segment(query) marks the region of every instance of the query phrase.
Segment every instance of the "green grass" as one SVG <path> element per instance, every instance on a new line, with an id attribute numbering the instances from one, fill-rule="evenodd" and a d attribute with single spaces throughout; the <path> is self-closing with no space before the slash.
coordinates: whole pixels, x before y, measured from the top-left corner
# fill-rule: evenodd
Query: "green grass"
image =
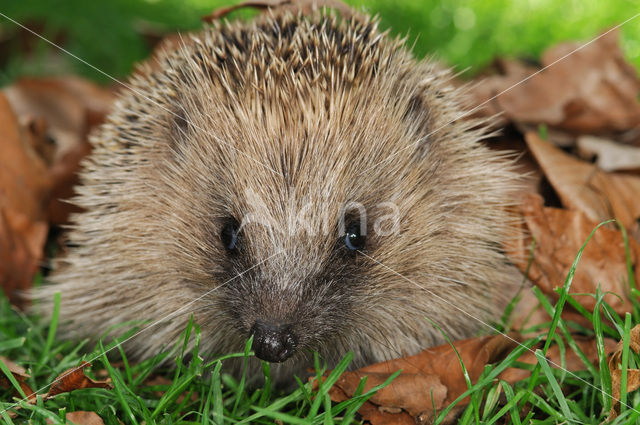
<path id="1" fill-rule="evenodd" d="M 3 296 L 0 300 L 0 354 L 27 368 L 30 375 L 26 382 L 35 390 L 46 386 L 63 371 L 76 366 L 83 360 L 93 361 L 93 371 L 106 371 L 113 383 L 114 389 L 85 389 L 63 394 L 44 402 L 40 399 L 35 405 L 20 402 L 16 417 L 10 418 L 6 412 L 0 415 L 6 424 L 30 423 L 43 425 L 47 419 L 55 423 L 64 423 L 65 413 L 79 410 L 96 411 L 107 424 L 118 425 L 120 420 L 128 424 L 195 424 L 248 423 L 337 424 L 358 423 L 356 411 L 379 387 L 363 393 L 364 379 L 354 398 L 341 403 L 332 403 L 327 395 L 329 390 L 349 364 L 353 354 L 348 353 L 323 382 L 319 378 L 325 370 L 316 354 L 316 381 L 321 382 L 315 390 L 311 383 L 298 381 L 298 387 L 290 392 L 280 392 L 272 388 L 268 363 L 263 363 L 264 386 L 249 390 L 244 375 L 240 381 L 225 373 L 224 362 L 231 357 L 247 358 L 252 355 L 249 340 L 243 353 L 234 353 L 206 362 L 198 354 L 200 335 L 199 326 L 191 321 L 184 332 L 182 342 L 175 347 L 141 363 L 131 363 L 117 343 L 137 332 L 133 327 L 118 339 L 107 344 L 101 341 L 91 349 L 86 341 L 61 341 L 56 338 L 57 308 L 51 320 L 38 320 L 11 308 Z M 629 336 L 633 320 L 640 312 L 640 302 L 633 298 L 633 311 L 620 318 L 604 300 L 604 295 L 599 289 L 593 296 L 597 302 L 596 313 L 591 313 L 580 306 L 568 291 L 587 239 L 577 255 L 564 284 L 558 291 L 559 298 L 554 306 L 540 290 L 534 290 L 540 304 L 552 318 L 549 323 L 522 330 L 523 332 L 544 330 L 541 335 L 526 341 L 500 362 L 486 366 L 475 384 L 467 380 L 468 390 L 437 415 L 436 423 L 440 423 L 455 406 L 468 396 L 471 400 L 461 414 L 459 424 L 491 424 L 509 422 L 516 424 L 599 423 L 607 418 L 612 405 L 611 392 L 612 386 L 603 343 L 605 337 L 623 341 L 622 378 L 626 383 L 627 369 L 640 366 L 640 356 L 630 350 Z M 625 424 L 640 422 L 640 393 L 622 391 L 620 416 L 610 423 Z M 577 353 L 583 364 L 582 371 L 570 372 L 551 366 L 545 357 L 552 344 L 558 344 L 561 354 L 560 365 L 565 365 L 565 353 L 570 349 Z M 577 334 L 595 338 L 600 359 L 598 364 L 591 363 L 575 341 Z M 500 373 L 511 366 L 531 371 L 530 378 L 511 384 L 499 379 Z M 562 318 L 560 313 L 568 304 L 573 306 L 593 324 L 588 328 Z M 0 390 L 0 411 L 12 407 L 19 399 L 13 389 Z M 538 363 L 534 365 L 518 362 L 518 358 L 528 350 L 534 350 Z M 195 350 L 189 361 L 184 361 L 185 348 L 192 342 Z M 161 383 L 149 384 L 148 377 L 165 377 Z M 159 366 L 165 359 L 174 363 L 174 368 Z M 504 330 L 508 328 L 508 316 L 497 327 Z M 4 375 L 9 375 L 6 368 L 0 361 L 0 369 Z M 13 379 L 13 386 L 17 391 L 18 385 Z M 102 353 L 111 350 L 109 357 Z"/>
<path id="2" fill-rule="evenodd" d="M 637 0 L 573 0 L 569 1 L 541 0 L 518 1 L 504 0 L 408 0 L 398 1 L 376 0 L 346 0 L 350 4 L 380 15 L 383 28 L 391 28 L 393 34 L 409 34 L 417 56 L 433 55 L 460 70 L 477 71 L 497 56 L 537 58 L 545 48 L 565 40 L 586 40 L 638 13 L 640 4 Z M 22 23 L 30 25 L 39 24 L 33 28 L 46 37 L 54 40 L 79 57 L 116 78 L 126 78 L 134 63 L 147 57 L 151 47 L 145 35 L 197 29 L 202 25 L 199 18 L 216 7 L 235 3 L 239 0 L 112 0 L 101 2 L 78 0 L 22 0 L 0 3 L 0 12 Z M 0 17 L 0 85 L 4 85 L 25 74 L 48 75 L 55 73 L 74 72 L 102 82 L 110 82 L 106 77 L 70 57 L 57 55 L 55 49 L 42 41 L 33 43 L 31 54 L 25 55 L 25 45 L 14 24 Z M 640 16 L 622 27 L 622 47 L 628 59 L 640 69 Z M 51 51 L 58 58 L 52 61 Z"/>
<path id="3" fill-rule="evenodd" d="M 288 423 L 323 424 L 332 423 L 338 424 L 351 423 L 361 405 L 386 383 L 363 393 L 364 381 L 353 399 L 337 404 L 327 403 L 329 390 L 349 364 L 354 354 L 348 353 L 322 382 L 319 378 L 325 371 L 316 357 L 317 370 L 315 380 L 321 383 L 313 390 L 311 382 L 303 383 L 299 381 L 298 388 L 289 393 L 278 393 L 272 389 L 268 363 L 263 363 L 264 385 L 254 390 L 248 390 L 244 374 L 240 381 L 223 372 L 223 361 L 236 357 L 246 358 L 252 354 L 249 340 L 243 353 L 234 353 L 206 362 L 198 355 L 200 336 L 199 326 L 191 321 L 183 333 L 183 341 L 172 350 L 163 352 L 141 363 L 130 363 L 118 344 L 138 331 L 134 327 L 106 346 L 101 341 L 90 351 L 83 352 L 87 346 L 86 342 L 54 341 L 56 315 L 51 321 L 34 320 L 10 308 L 4 296 L 0 300 L 0 354 L 26 367 L 31 376 L 26 382 L 35 390 L 42 389 L 41 394 L 46 393 L 47 387 L 61 372 L 77 366 L 84 360 L 91 361 L 94 370 L 105 370 L 111 379 L 114 389 L 93 388 L 77 390 L 63 394 L 44 402 L 40 398 L 35 405 L 19 400 L 25 397 L 17 382 L 0 360 L 0 369 L 12 382 L 13 388 L 0 390 L 0 411 L 18 406 L 16 418 L 11 418 L 6 411 L 1 416 L 7 424 L 24 423 L 44 424 L 47 419 L 56 424 L 63 424 L 65 413 L 80 410 L 96 411 L 107 424 L 118 425 L 120 420 L 128 424 L 154 424 L 159 423 L 192 424 L 247 423 L 273 423 L 278 420 Z M 194 345 L 190 362 L 183 362 L 186 347 L 191 340 Z M 149 384 L 146 379 L 161 375 L 167 383 Z M 159 366 L 167 357 L 174 361 L 174 369 Z M 111 354 L 119 354 L 117 363 Z M 21 397 L 13 397 L 15 389 Z"/>

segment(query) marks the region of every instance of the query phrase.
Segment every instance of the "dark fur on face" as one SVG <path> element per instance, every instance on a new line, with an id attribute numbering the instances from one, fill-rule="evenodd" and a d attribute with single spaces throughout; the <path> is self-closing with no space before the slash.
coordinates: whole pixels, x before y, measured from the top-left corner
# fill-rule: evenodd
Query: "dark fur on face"
<path id="1" fill-rule="evenodd" d="M 179 49 L 162 53 L 153 67 L 144 63 L 130 81 L 134 90 L 123 92 L 106 124 L 91 138 L 95 149 L 87 162 L 77 203 L 84 208 L 68 238 L 74 245 L 51 280 L 56 283 L 35 292 L 45 310 L 52 293 L 62 291 L 62 319 L 70 322 L 64 329 L 70 333 L 98 335 L 113 324 L 136 319 L 158 320 L 198 298 L 187 310 L 128 343 L 129 352 L 145 358 L 176 341 L 191 312 L 202 329 L 201 351 L 211 355 L 242 350 L 247 337 L 262 325 L 265 348 L 280 336 L 290 351 L 275 372 L 283 380 L 309 366 L 309 350 L 317 350 L 331 361 L 353 349 L 357 365 L 413 353 L 444 340 L 426 318 L 433 320 L 454 339 L 474 334 L 481 325 L 457 310 L 458 306 L 484 321 L 500 313 L 515 282 L 502 251 L 512 220 L 507 208 L 515 177 L 509 161 L 488 150 L 478 141 L 487 136 L 483 122 L 460 119 L 466 95 L 450 85 L 451 74 L 430 62 L 417 62 L 400 42 L 378 32 L 377 23 L 365 17 L 342 20 L 319 12 L 306 17 L 287 14 L 262 16 L 251 22 L 214 26 L 190 37 Z"/>

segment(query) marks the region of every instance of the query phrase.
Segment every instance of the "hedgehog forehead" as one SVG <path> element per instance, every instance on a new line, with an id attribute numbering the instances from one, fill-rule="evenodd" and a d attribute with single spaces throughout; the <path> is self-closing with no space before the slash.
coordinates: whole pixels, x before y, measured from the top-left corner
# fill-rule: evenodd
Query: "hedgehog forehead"
<path id="1" fill-rule="evenodd" d="M 386 170 L 379 167 L 368 169 L 371 165 L 381 162 L 394 153 L 399 160 L 411 151 L 397 152 L 399 148 L 411 142 L 415 137 L 413 130 L 403 117 L 409 102 L 401 93 L 393 93 L 387 81 L 374 81 L 372 85 L 346 87 L 328 92 L 317 86 L 306 87 L 302 92 L 295 88 L 279 89 L 279 95 L 271 97 L 267 94 L 248 94 L 233 104 L 221 108 L 215 97 L 211 97 L 211 105 L 204 107 L 204 128 L 211 130 L 200 134 L 203 144 L 216 144 L 223 153 L 221 160 L 244 176 L 259 177 L 260 181 L 276 183 L 271 173 L 284 179 L 279 185 L 302 187 L 316 185 L 323 188 L 330 183 L 342 184 L 351 183 L 344 190 L 358 192 L 358 187 L 369 178 Z"/>

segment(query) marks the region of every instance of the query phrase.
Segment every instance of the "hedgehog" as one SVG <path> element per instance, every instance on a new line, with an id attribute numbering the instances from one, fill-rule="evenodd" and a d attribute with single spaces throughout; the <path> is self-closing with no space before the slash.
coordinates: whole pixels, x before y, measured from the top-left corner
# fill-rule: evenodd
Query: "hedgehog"
<path id="1" fill-rule="evenodd" d="M 511 206 L 517 179 L 511 156 L 490 150 L 483 141 L 492 135 L 487 121 L 468 118 L 468 95 L 454 83 L 454 73 L 430 59 L 416 60 L 402 39 L 379 29 L 379 20 L 362 14 L 346 17 L 322 10 L 306 14 L 271 11 L 248 21 L 214 23 L 166 48 L 136 69 L 103 125 L 91 137 L 93 151 L 85 161 L 74 203 L 81 207 L 68 231 L 68 248 L 46 284 L 34 293 L 38 311 L 49 314 L 54 293 L 61 292 L 60 323 L 64 337 L 118 335 L 120 322 L 143 322 L 141 334 L 126 341 L 124 350 L 134 358 L 145 359 L 178 342 L 190 317 L 200 328 L 199 354 L 212 357 L 242 350 L 252 337 L 250 370 L 259 371 L 260 360 L 271 362 L 274 380 L 286 380 L 310 367 L 315 351 L 330 365 L 352 351 L 354 367 L 413 354 L 437 344 L 474 335 L 502 312 L 517 280 L 504 249 L 514 230 Z"/>

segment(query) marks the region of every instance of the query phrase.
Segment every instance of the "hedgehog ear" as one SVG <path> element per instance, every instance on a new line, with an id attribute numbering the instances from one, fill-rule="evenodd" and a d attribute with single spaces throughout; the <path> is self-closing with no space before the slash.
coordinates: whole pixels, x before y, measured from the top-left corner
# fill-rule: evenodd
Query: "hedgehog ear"
<path id="1" fill-rule="evenodd" d="M 403 116 L 403 119 L 413 127 L 417 129 L 423 129 L 427 124 L 429 113 L 429 111 L 425 97 L 426 93 L 419 91 L 411 94 L 406 106 Z"/>
<path id="2" fill-rule="evenodd" d="M 428 141 L 428 135 L 430 131 L 429 121 L 430 113 L 426 99 L 426 94 L 422 91 L 417 91 L 412 93 L 406 105 L 403 115 L 403 120 L 408 124 L 412 134 L 415 135 L 417 143 L 416 146 L 417 154 L 421 157 L 427 149 Z"/>

